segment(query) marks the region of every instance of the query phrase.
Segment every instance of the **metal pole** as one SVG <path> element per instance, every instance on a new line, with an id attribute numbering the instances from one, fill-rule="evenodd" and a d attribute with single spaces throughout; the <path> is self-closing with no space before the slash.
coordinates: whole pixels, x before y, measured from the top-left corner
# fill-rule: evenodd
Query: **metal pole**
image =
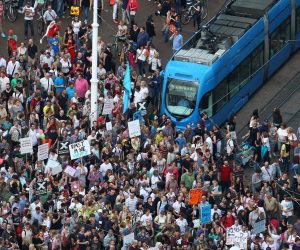
<path id="1" fill-rule="evenodd" d="M 98 28 L 99 26 L 97 21 L 98 1 L 99 0 L 93 0 L 93 13 L 92 34 L 92 77 L 90 81 L 91 83 L 91 113 L 90 117 L 91 125 L 92 127 L 93 122 L 97 120 L 97 116 L 98 114 L 97 110 L 98 104 L 97 106 L 98 86 L 97 70 L 98 62 L 97 48 L 98 32 Z"/>

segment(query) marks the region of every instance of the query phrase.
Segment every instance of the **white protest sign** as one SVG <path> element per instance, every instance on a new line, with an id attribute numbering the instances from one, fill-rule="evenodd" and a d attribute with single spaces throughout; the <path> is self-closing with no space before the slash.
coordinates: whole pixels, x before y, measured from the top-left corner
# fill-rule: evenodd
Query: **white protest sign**
<path id="1" fill-rule="evenodd" d="M 61 172 L 62 172 L 62 166 L 59 162 L 55 160 L 49 159 L 47 162 L 45 169 L 45 172 L 50 172 L 52 174 L 50 175 L 55 175 Z M 47 171 L 46 170 L 47 168 Z"/>
<path id="2" fill-rule="evenodd" d="M 112 123 L 110 122 L 106 122 L 106 129 L 107 131 L 111 131 L 112 129 Z"/>
<path id="3" fill-rule="evenodd" d="M 129 136 L 131 138 L 138 136 L 140 136 L 141 135 L 140 122 L 139 120 L 136 120 L 128 122 Z"/>
<path id="4" fill-rule="evenodd" d="M 77 170 L 71 167 L 72 166 L 67 166 L 65 170 L 64 171 L 65 173 L 73 177 L 75 176 L 76 171 Z"/>
<path id="5" fill-rule="evenodd" d="M 195 228 L 199 228 L 200 226 L 200 219 L 197 219 L 193 220 L 194 229 Z"/>
<path id="6" fill-rule="evenodd" d="M 48 159 L 49 155 L 49 150 L 48 143 L 40 145 L 38 147 L 38 161 L 42 161 L 43 160 Z"/>
<path id="7" fill-rule="evenodd" d="M 232 228 L 228 228 L 226 232 L 226 245 L 234 245 L 235 241 L 235 233 L 236 233 L 234 229 Z"/>
<path id="8" fill-rule="evenodd" d="M 103 107 L 102 114 L 103 115 L 111 114 L 114 107 L 114 104 L 113 99 L 105 99 Z"/>
<path id="9" fill-rule="evenodd" d="M 91 153 L 90 146 L 89 142 L 86 140 L 75 143 L 71 144 L 70 143 L 69 148 L 70 152 L 71 160 L 77 159 L 81 157 L 83 157 L 90 154 Z"/>
<path id="10" fill-rule="evenodd" d="M 21 138 L 20 140 L 21 154 L 33 153 L 33 150 L 32 141 L 30 137 L 26 137 L 28 138 Z"/>
<path id="11" fill-rule="evenodd" d="M 129 246 L 134 240 L 134 233 L 131 233 L 123 237 L 123 246 Z"/>
<path id="12" fill-rule="evenodd" d="M 266 221 L 264 220 L 260 220 L 262 221 L 256 222 L 254 223 L 253 228 L 253 234 L 256 235 L 260 233 L 265 231 L 265 229 Z"/>
<path id="13" fill-rule="evenodd" d="M 247 246 L 248 240 L 248 236 L 247 232 L 245 232 L 239 231 L 241 232 L 236 232 L 235 235 L 235 241 L 234 245 L 238 247 L 239 247 L 240 250 L 244 250 L 248 249 Z"/>

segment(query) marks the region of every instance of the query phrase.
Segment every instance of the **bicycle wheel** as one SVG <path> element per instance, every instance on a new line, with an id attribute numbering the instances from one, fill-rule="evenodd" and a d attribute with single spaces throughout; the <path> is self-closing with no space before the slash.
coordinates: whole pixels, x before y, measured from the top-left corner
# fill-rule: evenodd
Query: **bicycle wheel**
<path id="1" fill-rule="evenodd" d="M 43 35 L 44 31 L 44 24 L 43 20 L 38 20 L 37 25 L 37 31 L 39 35 Z"/>
<path id="2" fill-rule="evenodd" d="M 118 45 L 115 43 L 113 44 L 112 44 L 111 48 L 111 52 L 112 54 L 114 59 L 117 59 L 118 57 L 118 53 L 119 53 L 118 49 Z"/>
<path id="3" fill-rule="evenodd" d="M 180 16 L 180 20 L 183 25 L 187 25 L 190 21 L 191 18 L 189 14 L 189 11 L 188 10 L 186 11 Z"/>
<path id="4" fill-rule="evenodd" d="M 207 17 L 208 13 L 207 9 L 204 5 L 201 9 L 201 20 L 203 20 Z"/>
<path id="5" fill-rule="evenodd" d="M 7 8 L 6 15 L 8 20 L 12 23 L 16 21 L 17 17 L 17 12 L 16 8 L 13 7 L 12 4 L 9 3 Z"/>

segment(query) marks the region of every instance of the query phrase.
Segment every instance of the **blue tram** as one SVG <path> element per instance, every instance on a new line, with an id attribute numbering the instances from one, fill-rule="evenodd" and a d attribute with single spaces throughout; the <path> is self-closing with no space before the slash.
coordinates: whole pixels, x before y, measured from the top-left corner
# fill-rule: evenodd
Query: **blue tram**
<path id="1" fill-rule="evenodd" d="M 252 94 L 284 64 L 299 47 L 300 31 L 300 0 L 232 0 L 212 19 L 186 42 L 181 49 L 176 52 L 166 66 L 164 73 L 164 80 L 162 90 L 161 112 L 170 117 L 176 124 L 179 129 L 183 129 L 188 124 L 194 126 L 204 112 L 209 116 L 207 127 L 211 126 L 212 121 L 217 124 L 223 124 L 233 112 L 236 112 L 246 104 Z"/>

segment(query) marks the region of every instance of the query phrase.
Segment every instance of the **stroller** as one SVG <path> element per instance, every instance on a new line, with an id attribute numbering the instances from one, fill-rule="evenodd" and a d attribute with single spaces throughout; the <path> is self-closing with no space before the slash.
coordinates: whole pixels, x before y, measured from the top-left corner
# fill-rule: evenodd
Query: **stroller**
<path id="1" fill-rule="evenodd" d="M 255 163 L 253 159 L 254 149 L 254 147 L 247 143 L 243 143 L 239 146 L 239 150 L 236 154 L 235 157 L 235 161 L 239 164 L 244 167 L 248 166 L 250 167 L 254 167 L 255 165 Z"/>

